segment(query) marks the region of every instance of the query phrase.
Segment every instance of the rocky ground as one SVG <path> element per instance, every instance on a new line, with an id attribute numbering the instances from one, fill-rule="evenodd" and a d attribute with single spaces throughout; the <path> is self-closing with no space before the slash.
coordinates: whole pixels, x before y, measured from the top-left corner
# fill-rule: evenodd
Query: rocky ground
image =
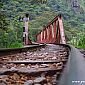
<path id="1" fill-rule="evenodd" d="M 83 56 L 85 57 L 85 49 L 79 49 Z"/>
<path id="2" fill-rule="evenodd" d="M 68 49 L 63 47 L 63 46 L 54 45 L 50 45 L 50 44 L 45 47 L 46 48 L 33 49 L 26 52 L 14 54 L 15 55 L 10 55 L 1 57 L 0 60 L 1 64 L 0 62 L 0 85 L 56 85 L 57 83 L 57 81 L 62 70 L 65 65 L 66 60 L 67 62 L 68 56 L 67 58 L 68 54 Z M 20 62 L 18 63 L 13 63 L 14 62 Z M 12 63 L 8 63 L 9 62 L 10 62 Z"/>

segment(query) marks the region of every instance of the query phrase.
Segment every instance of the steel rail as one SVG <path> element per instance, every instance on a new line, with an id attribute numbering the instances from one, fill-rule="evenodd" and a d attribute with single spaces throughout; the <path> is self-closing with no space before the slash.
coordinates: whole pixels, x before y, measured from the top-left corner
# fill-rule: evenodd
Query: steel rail
<path id="1" fill-rule="evenodd" d="M 19 48 L 4 48 L 0 49 L 0 58 L 2 56 L 14 54 L 18 53 L 25 52 L 31 49 L 35 48 L 44 47 L 46 45 L 44 44 L 36 44 L 34 45 L 30 45 L 25 47 Z"/>
<path id="2" fill-rule="evenodd" d="M 69 57 L 68 58 L 67 64 L 64 67 L 65 67 L 62 74 L 61 74 L 60 81 L 58 81 L 59 82 L 59 85 L 72 85 L 72 84 L 68 84 L 69 83 L 69 80 L 68 81 L 66 81 L 67 77 L 70 75 L 70 73 L 68 74 L 67 69 L 66 69 L 69 65 L 68 63 L 69 63 L 70 58 L 72 53 L 72 47 L 68 45 L 65 44 L 58 44 L 58 45 L 68 48 L 68 51 L 69 51 Z M 2 55 L 7 55 L 8 52 L 10 54 L 18 52 L 17 53 L 23 52 L 23 51 L 26 51 L 33 48 L 37 48 L 37 47 L 47 46 L 45 44 L 42 44 L 42 45 L 31 46 L 32 47 L 16 48 L 16 49 L 0 49 L 0 56 L 2 54 Z M 24 63 L 26 64 L 27 63 L 28 64 L 28 63 L 31 63 L 31 64 L 37 64 L 37 63 L 43 64 L 44 63 L 45 64 L 45 63 L 56 63 L 57 62 L 58 63 L 58 61 L 32 61 L 32 62 L 25 61 Z M 18 64 L 18 63 L 20 64 L 23 63 L 23 61 L 19 61 L 17 62 L 17 61 L 12 61 L 7 63 L 14 63 L 14 64 Z M 52 69 L 50 70 L 50 69 L 45 70 L 45 69 L 41 70 L 42 73 L 43 71 L 57 71 L 57 69 Z M 4 73 L 6 73 L 6 72 L 11 72 L 11 70 L 5 71 L 0 73 L 1 74 L 3 75 Z M 66 76 L 63 75 L 67 74 Z M 21 72 L 18 70 L 18 72 Z M 17 72 L 17 70 L 15 70 Z M 59 70 L 60 71 L 61 69 Z M 31 70 L 30 70 L 31 73 Z M 33 71 L 35 71 L 33 70 Z M 64 84 L 64 83 L 66 83 Z M 9 52 L 10 52 L 10 53 Z M 4 63 L 4 62 L 3 63 Z M 6 62 L 5 62 L 6 63 Z M 69 67 L 70 68 L 70 67 Z M 39 71 L 38 71 L 39 72 Z M 64 77 L 63 77 L 64 76 Z"/>

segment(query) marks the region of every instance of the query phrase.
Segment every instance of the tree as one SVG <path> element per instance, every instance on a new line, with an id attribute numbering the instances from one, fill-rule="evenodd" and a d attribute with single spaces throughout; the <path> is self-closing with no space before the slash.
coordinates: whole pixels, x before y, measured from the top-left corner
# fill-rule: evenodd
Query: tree
<path id="1" fill-rule="evenodd" d="M 8 23 L 7 18 L 4 11 L 2 9 L 3 5 L 0 1 L 0 29 L 5 30 L 7 30 Z"/>

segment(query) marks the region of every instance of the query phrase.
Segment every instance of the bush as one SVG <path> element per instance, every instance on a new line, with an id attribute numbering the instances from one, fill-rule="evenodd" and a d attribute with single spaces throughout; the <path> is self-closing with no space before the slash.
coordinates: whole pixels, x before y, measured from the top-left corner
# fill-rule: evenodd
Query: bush
<path id="1" fill-rule="evenodd" d="M 17 43 L 13 43 L 8 46 L 8 48 L 19 48 L 23 47 L 23 44 L 21 43 L 15 42 Z"/>

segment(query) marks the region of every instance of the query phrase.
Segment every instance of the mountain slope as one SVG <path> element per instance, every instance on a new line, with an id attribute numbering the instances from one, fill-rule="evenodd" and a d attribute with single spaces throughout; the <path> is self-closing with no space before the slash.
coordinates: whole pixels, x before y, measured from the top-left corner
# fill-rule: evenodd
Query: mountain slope
<path id="1" fill-rule="evenodd" d="M 72 33 L 75 34 L 76 34 L 76 31 L 75 30 L 82 30 L 82 28 L 85 28 L 85 2 L 84 0 L 47 0 L 47 2 L 45 3 L 39 3 L 35 2 L 38 0 L 23 0 L 25 1 L 21 0 L 3 0 L 4 5 L 3 7 L 3 11 L 4 9 L 7 13 L 8 18 L 9 16 L 9 21 L 11 21 L 11 25 L 13 25 L 14 30 L 15 30 L 20 28 L 24 25 L 20 23 L 18 19 L 19 19 L 20 15 L 21 17 L 25 17 L 24 16 L 25 13 L 29 13 L 30 20 L 29 25 L 30 30 L 31 34 L 36 35 L 34 34 L 32 29 L 41 29 L 43 25 L 46 25 L 49 21 L 53 19 L 53 17 L 61 13 L 63 17 L 64 25 L 65 29 L 69 29 L 70 30 L 66 30 L 66 34 Z M 73 30 L 75 31 L 74 32 L 74 33 L 73 32 Z M 72 29 L 74 28 L 76 29 L 74 29 Z M 71 30 L 72 32 L 70 32 Z"/>

